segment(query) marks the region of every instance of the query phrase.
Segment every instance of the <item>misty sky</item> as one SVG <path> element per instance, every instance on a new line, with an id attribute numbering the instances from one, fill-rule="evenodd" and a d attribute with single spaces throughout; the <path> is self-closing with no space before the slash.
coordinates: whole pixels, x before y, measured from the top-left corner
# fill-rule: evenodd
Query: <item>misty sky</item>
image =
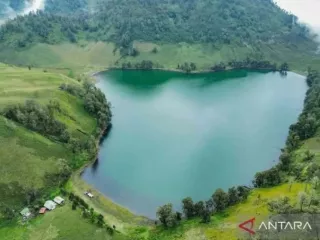
<path id="1" fill-rule="evenodd" d="M 281 8 L 286 9 L 286 10 L 291 12 L 297 16 L 298 16 L 301 21 L 306 23 L 310 25 L 315 28 L 320 29 L 320 0 L 275 0 Z"/>

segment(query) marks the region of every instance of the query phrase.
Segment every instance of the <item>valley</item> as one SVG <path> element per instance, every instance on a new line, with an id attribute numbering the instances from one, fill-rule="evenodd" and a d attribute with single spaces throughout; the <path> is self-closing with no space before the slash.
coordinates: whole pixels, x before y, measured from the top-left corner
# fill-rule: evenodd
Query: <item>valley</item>
<path id="1" fill-rule="evenodd" d="M 250 185 L 256 172 L 268 169 L 278 162 L 280 151 L 286 139 L 288 127 L 295 121 L 302 110 L 302 106 L 307 86 L 302 76 L 292 73 L 284 77 L 277 73 L 250 72 L 245 70 L 225 72 L 187 75 L 182 73 L 175 73 L 155 71 L 125 71 L 115 70 L 96 75 L 97 85 L 112 102 L 113 116 L 113 125 L 107 137 L 101 145 L 97 162 L 82 173 L 83 179 L 120 205 L 127 207 L 135 213 L 155 219 L 157 207 L 171 201 L 177 210 L 181 210 L 181 200 L 185 197 L 189 196 L 196 201 L 207 199 L 213 193 L 212 189 L 222 188 L 226 190 L 234 185 Z"/>
<path id="2" fill-rule="evenodd" d="M 280 8 L 270 0 L 168 0 L 101 0 L 72 0 L 22 1 L 0 0 L 0 21 L 0 197 L 0 239 L 11 240 L 117 239 L 122 240 L 206 240 L 252 239 L 249 235 L 238 227 L 240 223 L 255 216 L 257 223 L 281 213 L 319 213 L 320 144 L 319 126 L 320 63 L 319 46 L 316 36 L 292 14 Z M 59 195 L 66 200 L 66 204 L 42 215 L 38 212 L 45 201 Z M 23 219 L 19 212 L 28 206 L 32 213 L 31 219 Z M 255 238 L 264 239 L 265 233 L 257 231 Z M 9 12 L 21 16 L 9 19 Z M 93 197 L 88 197 L 84 192 L 90 192 Z"/>

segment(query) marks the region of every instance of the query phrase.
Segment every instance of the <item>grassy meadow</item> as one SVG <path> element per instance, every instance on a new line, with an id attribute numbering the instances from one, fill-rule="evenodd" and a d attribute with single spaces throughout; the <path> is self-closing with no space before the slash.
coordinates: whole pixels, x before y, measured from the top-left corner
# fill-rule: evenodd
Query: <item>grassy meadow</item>
<path id="1" fill-rule="evenodd" d="M 116 225 L 118 230 L 122 232 L 126 232 L 133 227 L 142 226 L 140 225 L 147 226 L 154 222 L 144 217 L 135 215 L 127 209 L 114 203 L 109 199 L 105 197 L 105 196 L 88 184 L 80 177 L 79 173 L 75 173 L 72 177 L 66 186 L 67 190 L 73 192 L 80 197 L 83 193 L 89 189 L 93 193 L 95 197 L 93 199 L 83 198 L 87 203 L 94 207 L 95 210 L 103 215 L 107 224 Z"/>
<path id="2" fill-rule="evenodd" d="M 28 222 L 20 222 L 16 224 L 7 224 L 6 226 L 0 227 L 0 240 L 64 240 L 66 239 L 71 240 L 107 240 L 111 239 L 116 240 L 121 240 L 126 238 L 120 234 L 116 233 L 112 236 L 109 235 L 105 229 L 99 228 L 94 225 L 88 220 L 82 219 L 80 210 L 72 210 L 71 205 L 67 202 L 64 206 L 56 208 L 53 212 L 48 212 L 42 216 L 40 216 Z"/>
<path id="3" fill-rule="evenodd" d="M 60 143 L 52 141 L 5 118 L 0 117 L 0 157 L 1 170 L 0 181 L 1 191 L 5 193 L 1 201 L 2 205 L 12 207 L 17 210 L 23 206 L 21 199 L 28 190 L 33 189 L 37 190 L 49 187 L 46 176 L 50 174 L 54 174 L 59 172 L 59 165 L 72 154 Z M 39 70 L 31 70 L 8 66 L 1 63 L 0 68 L 0 110 L 11 104 L 22 103 L 29 99 L 33 99 L 41 103 L 47 103 L 53 98 L 58 99 L 58 86 L 63 82 L 69 82 L 73 80 L 49 73 L 44 73 Z M 64 102 L 62 98 L 58 101 L 63 102 L 67 105 L 72 103 Z M 11 201 L 12 195 L 17 201 Z M 11 188 L 11 191 L 6 190 Z"/>
<path id="4" fill-rule="evenodd" d="M 61 173 L 63 165 L 74 157 L 70 149 L 63 143 L 49 139 L 33 131 L 29 130 L 17 123 L 0 116 L 0 189 L 1 193 L 0 207 L 10 209 L 19 213 L 27 204 L 25 200 L 27 195 L 31 192 L 38 192 L 45 197 L 40 199 L 41 203 L 59 193 L 58 184 L 52 180 L 50 176 Z M 54 113 L 56 118 L 65 124 L 72 137 L 79 138 L 85 135 L 94 132 L 96 128 L 96 120 L 85 111 L 82 100 L 58 89 L 61 83 L 67 83 L 79 84 L 77 81 L 59 73 L 46 72 L 41 69 L 29 69 L 0 64 L 0 111 L 12 104 L 23 103 L 27 100 L 33 100 L 44 105 L 53 100 L 59 103 L 61 111 Z M 102 229 L 82 218 L 80 211 L 71 211 L 71 204 L 63 207 L 27 222 L 22 222 L 20 216 L 10 221 L 0 221 L 0 239 L 10 240 L 15 239 L 31 239 L 93 239 L 111 239 L 105 229 Z M 116 234 L 113 239 L 122 239 L 120 235 Z"/>
<path id="5" fill-rule="evenodd" d="M 29 48 L 21 50 L 15 50 L 8 48 L 0 50 L 0 62 L 4 62 L 12 64 L 25 66 L 30 65 L 45 69 L 53 69 L 59 70 L 63 73 L 68 74 L 68 70 L 71 69 L 76 73 L 80 72 L 80 73 L 98 70 L 102 70 L 114 65 L 115 63 L 120 57 L 118 53 L 113 54 L 114 44 L 101 42 L 84 42 L 79 44 L 64 43 L 59 45 L 37 44 Z"/>
<path id="6" fill-rule="evenodd" d="M 186 62 L 195 62 L 198 70 L 207 70 L 215 64 L 232 60 L 242 60 L 249 56 L 252 58 L 263 58 L 280 64 L 284 62 L 288 62 L 291 70 L 300 73 L 305 73 L 309 66 L 315 69 L 319 69 L 320 57 L 312 53 L 306 53 L 297 46 L 295 51 L 282 45 L 261 45 L 259 48 L 250 46 L 243 47 L 230 45 L 226 45 L 216 46 L 208 44 L 191 44 L 182 42 L 177 44 L 143 42 L 135 41 L 133 44 L 134 48 L 138 50 L 139 54 L 134 57 L 127 56 L 122 58 L 118 50 L 114 51 L 115 45 L 109 42 L 95 42 L 79 41 L 77 44 L 65 43 L 53 45 L 39 43 L 24 49 L 16 50 L 10 48 L 0 49 L 0 62 L 26 66 L 31 65 L 40 68 L 54 70 L 68 75 L 71 69 L 75 75 L 83 73 L 88 73 L 102 70 L 113 67 L 121 67 L 122 62 L 128 62 L 135 63 L 144 60 L 149 60 L 166 69 L 176 69 L 178 64 Z M 155 48 L 157 49 L 157 53 L 151 52 Z M 256 54 L 258 49 L 263 54 Z"/>
<path id="7" fill-rule="evenodd" d="M 42 104 L 47 104 L 53 100 L 58 101 L 62 110 L 56 117 L 62 122 L 65 123 L 70 131 L 75 134 L 78 134 L 77 128 L 84 132 L 89 133 L 93 132 L 96 126 L 96 120 L 89 115 L 83 108 L 83 104 L 81 100 L 65 92 L 59 90 L 59 86 L 63 83 L 67 83 L 79 84 L 77 81 L 62 74 L 49 72 L 41 69 L 33 69 L 29 70 L 27 67 L 22 68 L 0 64 L 0 110 L 11 104 L 23 103 L 27 100 L 34 100 Z"/>
<path id="8" fill-rule="evenodd" d="M 0 51 L 0 61 L 23 66 L 18 67 L 0 63 L 0 111 L 9 105 L 23 102 L 32 99 L 42 104 L 47 104 L 52 100 L 58 101 L 62 109 L 60 113 L 55 113 L 55 117 L 66 125 L 71 135 L 80 138 L 87 134 L 91 134 L 96 128 L 96 120 L 85 111 L 81 100 L 58 89 L 61 83 L 81 84 L 75 79 L 78 75 L 121 65 L 122 61 L 139 62 L 143 60 L 151 60 L 168 69 L 175 69 L 177 64 L 185 62 L 196 62 L 199 69 L 208 69 L 212 64 L 233 59 L 241 59 L 251 54 L 253 50 L 248 47 L 244 48 L 233 48 L 229 46 L 224 46 L 218 49 L 212 46 L 182 43 L 178 45 L 170 44 L 158 44 L 143 42 L 135 42 L 134 46 L 140 53 L 136 58 L 128 57 L 121 59 L 118 52 L 113 53 L 114 44 L 98 42 L 94 43 L 83 42 L 76 45 L 68 43 L 57 45 L 37 44 L 27 49 L 16 51 L 8 49 Z M 46 239 L 50 240 L 65 239 L 99 239 L 164 240 L 228 240 L 237 239 L 242 233 L 238 228 L 238 224 L 254 216 L 259 220 L 267 218 L 269 214 L 267 202 L 282 196 L 290 197 L 292 204 L 296 203 L 298 193 L 305 190 L 306 184 L 294 183 L 290 189 L 289 184 L 285 184 L 271 188 L 253 190 L 247 200 L 228 209 L 223 213 L 212 216 L 210 224 L 200 224 L 200 219 L 184 220 L 177 228 L 166 230 L 159 226 L 153 228 L 153 222 L 133 214 L 126 209 L 114 203 L 87 184 L 79 176 L 79 170 L 72 175 L 65 188 L 80 196 L 90 188 L 97 197 L 92 200 L 83 198 L 98 213 L 103 215 L 106 223 L 110 225 L 116 225 L 118 230 L 125 235 L 117 234 L 111 238 L 104 229 L 99 228 L 81 217 L 80 210 L 72 211 L 70 203 L 56 210 L 34 219 L 26 223 L 19 222 L 6 222 L 0 223 L 0 239 L 9 240 L 29 240 Z M 20 210 L 26 205 L 21 200 L 30 189 L 54 191 L 54 185 L 46 179 L 48 175 L 58 173 L 62 163 L 72 158 L 72 152 L 60 142 L 53 141 L 39 134 L 29 130 L 5 118 L 0 117 L 0 191 L 3 193 L 0 200 L 0 205 Z M 292 70 L 303 73 L 309 65 L 318 68 L 319 59 L 311 59 L 300 53 L 294 53 L 287 48 L 288 55 L 278 54 L 285 49 L 281 46 L 265 49 L 265 56 L 279 62 L 288 61 Z M 306 140 L 300 149 L 296 151 L 296 161 L 301 161 L 301 156 L 307 149 L 316 155 L 316 161 L 320 163 L 320 133 L 313 138 Z M 159 50 L 156 54 L 151 52 L 155 47 Z M 27 65 L 33 65 L 30 71 Z"/>
<path id="9" fill-rule="evenodd" d="M 150 239 L 173 240 L 236 240 L 247 236 L 238 228 L 239 224 L 255 216 L 257 222 L 267 219 L 270 214 L 267 205 L 268 201 L 276 199 L 282 196 L 288 196 L 290 199 L 292 204 L 296 204 L 298 192 L 305 190 L 305 185 L 300 183 L 293 183 L 290 190 L 289 184 L 285 184 L 271 188 L 261 189 L 256 189 L 251 192 L 247 200 L 234 206 L 219 214 L 216 214 L 211 217 L 211 222 L 207 224 L 201 223 L 201 219 L 195 219 L 184 221 L 174 229 L 164 229 L 160 227 L 149 231 L 145 230 Z"/>

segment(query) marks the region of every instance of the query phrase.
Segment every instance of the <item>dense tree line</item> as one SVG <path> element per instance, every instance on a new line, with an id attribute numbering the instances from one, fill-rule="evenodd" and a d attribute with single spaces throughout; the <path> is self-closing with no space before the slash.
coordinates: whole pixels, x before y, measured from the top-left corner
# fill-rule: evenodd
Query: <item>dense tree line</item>
<path id="1" fill-rule="evenodd" d="M 74 16 L 61 16 L 43 12 L 39 11 L 36 13 L 31 13 L 25 16 L 19 16 L 12 20 L 7 21 L 6 24 L 2 25 L 0 29 L 0 42 L 3 45 L 9 46 L 13 48 L 21 48 L 29 46 L 35 43 L 41 43 L 56 44 L 65 41 L 73 42 L 77 42 L 78 36 L 86 27 L 85 23 L 88 19 L 87 16 L 83 16 L 79 19 L 78 17 Z"/>
<path id="2" fill-rule="evenodd" d="M 319 126 L 320 114 L 320 85 L 319 87 L 320 79 L 319 74 L 315 71 L 309 70 L 308 76 L 306 81 L 309 87 L 306 96 L 304 104 L 304 110 L 300 115 L 297 123 L 291 125 L 289 135 L 287 139 L 287 147 L 289 151 L 293 151 L 299 147 L 302 141 L 307 139 L 315 135 L 316 131 Z"/>
<path id="3" fill-rule="evenodd" d="M 212 71 L 222 71 L 226 70 L 227 66 L 228 68 L 227 64 L 223 63 L 224 62 L 219 62 L 221 63 L 218 63 L 214 65 L 210 68 Z"/>
<path id="4" fill-rule="evenodd" d="M 216 212 L 218 213 L 224 211 L 228 207 L 236 204 L 247 199 L 250 191 L 249 187 L 241 186 L 229 188 L 228 192 L 224 192 L 222 189 L 217 189 L 209 200 L 203 201 L 194 202 L 191 197 L 184 198 L 182 201 L 182 206 L 183 214 L 186 219 L 191 219 L 197 217 L 199 217 L 203 223 L 207 223 L 211 221 L 211 216 Z M 173 210 L 172 204 L 166 204 L 158 208 L 157 215 L 161 223 L 166 227 L 173 227 L 177 225 L 182 219 L 182 214 Z"/>
<path id="5" fill-rule="evenodd" d="M 258 60 L 247 57 L 246 59 L 242 60 L 232 60 L 227 63 L 221 62 L 214 65 L 210 68 L 211 70 L 216 71 L 223 71 L 229 68 L 234 69 L 263 69 L 275 71 L 279 70 L 280 71 L 284 72 L 288 71 L 288 64 L 286 63 L 278 68 L 276 63 L 273 63 L 267 60 L 263 60 L 263 59 Z"/>
<path id="6" fill-rule="evenodd" d="M 100 89 L 96 88 L 92 83 L 84 82 L 83 87 L 76 85 L 61 84 L 60 89 L 78 97 L 82 98 L 84 101 L 84 106 L 87 111 L 91 114 L 96 117 L 99 128 L 97 132 L 99 134 L 101 130 L 105 130 L 109 125 L 111 121 L 111 114 L 110 105 L 107 101 L 104 94 L 102 93 Z"/>
<path id="7" fill-rule="evenodd" d="M 256 173 L 253 183 L 255 187 L 270 187 L 278 185 L 281 181 L 280 172 L 278 168 L 276 167 L 274 167 L 270 169 L 265 171 Z"/>
<path id="8" fill-rule="evenodd" d="M 182 64 L 178 64 L 177 69 L 181 70 L 188 73 L 196 70 L 197 68 L 195 63 L 191 62 L 191 63 L 186 62 Z"/>
<path id="9" fill-rule="evenodd" d="M 230 68 L 243 69 L 265 69 L 277 71 L 277 64 L 271 62 L 266 60 L 258 60 L 247 58 L 245 60 L 241 61 L 233 60 L 229 62 L 228 61 L 228 66 L 232 67 Z"/>
<path id="10" fill-rule="evenodd" d="M 258 60 L 247 57 L 246 59 L 242 60 L 232 60 L 226 63 L 223 62 L 217 63 L 210 67 L 210 70 L 215 71 L 224 71 L 228 69 L 253 69 L 257 70 L 258 69 L 275 71 L 279 71 L 282 73 L 286 73 L 289 69 L 288 63 L 284 63 L 278 68 L 276 63 L 273 63 L 267 60 Z M 195 63 L 190 63 L 184 62 L 186 63 L 180 64 L 177 66 L 177 70 L 178 69 L 188 73 L 196 70 L 197 68 Z"/>
<path id="11" fill-rule="evenodd" d="M 283 149 L 279 158 L 279 164 L 269 170 L 257 173 L 253 182 L 255 187 L 268 187 L 277 185 L 283 180 L 281 177 L 281 172 L 294 176 L 297 179 L 307 181 L 311 179 L 315 176 L 320 177 L 319 166 L 313 162 L 315 155 L 311 152 L 307 150 L 302 158 L 302 162 L 298 163 L 295 161 L 296 155 L 294 152 L 296 150 L 302 145 L 303 141 L 315 136 L 317 130 L 319 126 L 320 118 L 320 77 L 318 72 L 309 69 L 308 75 L 306 81 L 309 87 L 304 103 L 304 108 L 298 119 L 298 121 L 290 126 L 285 148 Z M 282 69 L 287 69 L 287 65 L 285 63 Z M 306 168 L 306 172 L 302 170 Z"/>
<path id="12" fill-rule="evenodd" d="M 24 104 L 20 104 L 6 107 L 3 112 L 3 115 L 7 118 L 21 124 L 27 128 L 49 137 L 53 137 L 58 140 L 64 142 L 69 142 L 70 136 L 65 125 L 59 121 L 55 119 L 53 112 L 53 108 L 54 109 L 59 111 L 59 105 L 53 102 L 47 106 L 43 106 L 39 104 L 32 100 L 27 100 Z"/>
<path id="13" fill-rule="evenodd" d="M 154 68 L 155 66 L 155 65 L 152 61 L 148 60 L 143 60 L 143 61 L 135 63 L 127 62 L 122 63 L 121 68 L 124 69 L 138 69 L 149 70 Z"/>
<path id="14" fill-rule="evenodd" d="M 275 71 L 279 71 L 282 73 L 286 73 L 289 69 L 289 67 L 287 63 L 283 63 L 281 66 L 277 67 L 277 64 L 263 59 L 258 60 L 247 57 L 246 59 L 242 60 L 232 60 L 226 63 L 223 62 L 217 63 L 210 67 L 210 70 L 215 71 L 224 71 L 228 69 L 258 69 Z M 186 62 L 182 64 L 178 64 L 177 69 L 181 70 L 188 73 L 196 70 L 197 68 L 195 63 L 188 63 Z"/>

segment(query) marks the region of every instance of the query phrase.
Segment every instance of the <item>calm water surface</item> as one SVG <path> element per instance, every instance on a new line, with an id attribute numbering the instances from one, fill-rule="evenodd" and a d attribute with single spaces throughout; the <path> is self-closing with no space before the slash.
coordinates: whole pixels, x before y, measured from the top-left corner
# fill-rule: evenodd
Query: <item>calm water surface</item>
<path id="1" fill-rule="evenodd" d="M 113 119 L 113 127 L 107 138 L 102 144 L 97 164 L 86 169 L 83 175 L 84 179 L 111 199 L 138 214 L 154 217 L 157 206 L 170 202 L 179 210 L 182 197 L 190 196 L 195 200 L 207 200 L 217 187 L 225 189 L 233 185 L 250 184 L 256 172 L 270 168 L 276 162 L 287 135 L 289 125 L 295 122 L 302 109 L 305 93 L 307 88 L 303 76 L 291 73 L 284 77 L 276 73 L 268 73 L 240 71 L 186 75 L 179 73 L 152 71 L 111 71 L 98 75 L 98 85 L 112 103 Z"/>

